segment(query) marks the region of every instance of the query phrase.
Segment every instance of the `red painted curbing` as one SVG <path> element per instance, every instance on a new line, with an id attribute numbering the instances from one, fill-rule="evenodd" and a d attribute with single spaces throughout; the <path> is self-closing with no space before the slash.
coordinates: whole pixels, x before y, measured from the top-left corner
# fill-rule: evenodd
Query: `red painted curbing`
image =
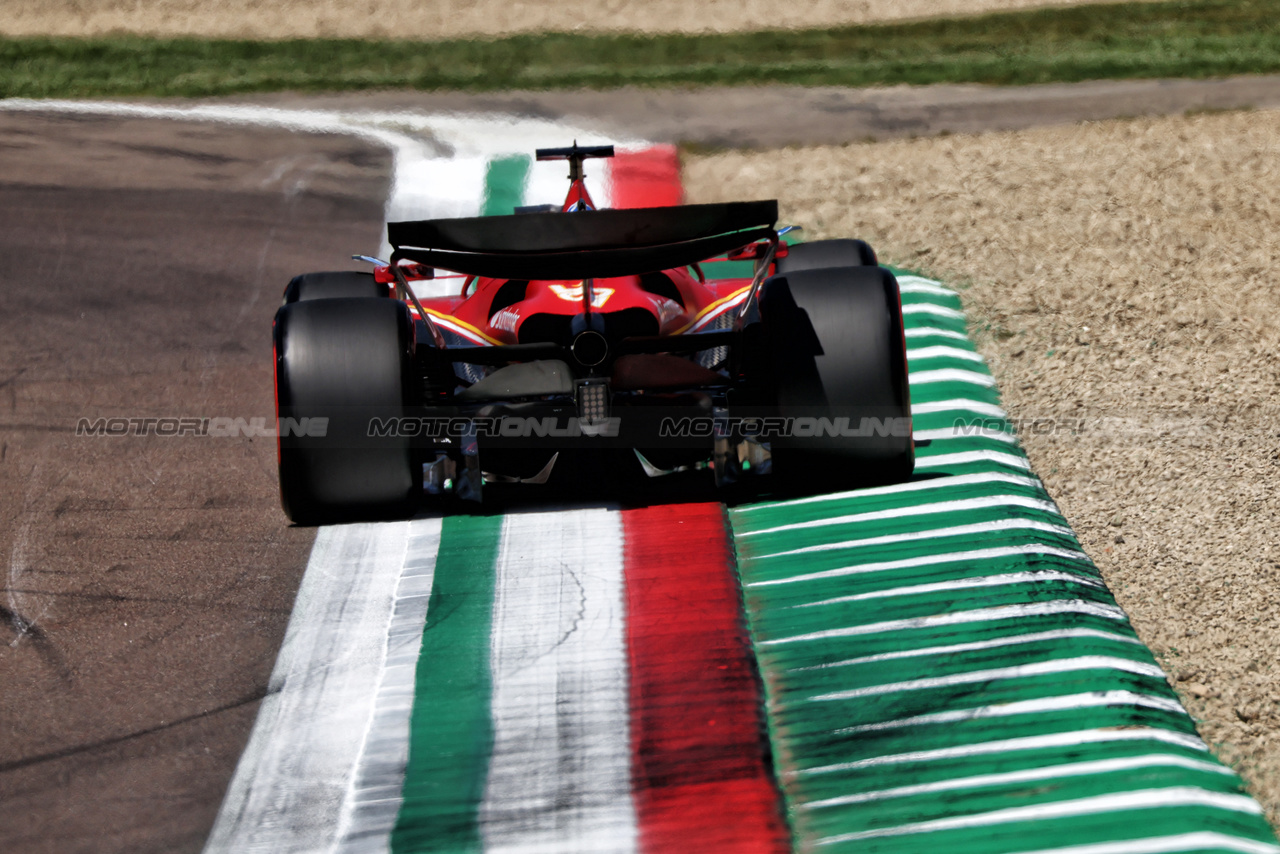
<path id="1" fill-rule="evenodd" d="M 611 206 L 616 209 L 653 207 L 679 205 L 683 197 L 678 154 L 675 146 L 659 145 L 637 151 L 619 151 L 611 162 Z"/>
<path id="2" fill-rule="evenodd" d="M 721 505 L 710 503 L 654 507 L 623 512 L 630 685 L 633 784 L 642 852 L 696 851 L 765 854 L 790 850 L 789 836 L 768 759 L 758 680 L 743 620 L 730 543 Z"/>

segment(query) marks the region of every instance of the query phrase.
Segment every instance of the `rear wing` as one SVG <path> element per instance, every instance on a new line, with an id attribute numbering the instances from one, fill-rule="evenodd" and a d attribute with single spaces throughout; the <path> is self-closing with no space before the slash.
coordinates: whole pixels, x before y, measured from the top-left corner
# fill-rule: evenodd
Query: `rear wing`
<path id="1" fill-rule="evenodd" d="M 686 266 L 763 239 L 776 240 L 777 201 L 762 201 L 566 213 L 541 213 L 389 223 L 387 232 L 393 249 L 392 264 L 404 259 L 465 274 L 499 278 L 536 279 L 576 279 L 630 275 Z"/>
<path id="2" fill-rule="evenodd" d="M 755 277 L 737 315 L 734 329 L 740 329 L 757 297 L 778 245 L 776 200 L 636 209 L 563 212 L 401 222 L 388 224 L 388 238 L 394 248 L 389 265 L 397 280 L 397 296 L 412 301 L 438 349 L 448 349 L 444 339 L 405 281 L 399 261 L 407 260 L 468 275 L 511 279 L 582 280 L 640 274 L 691 265 L 761 240 L 768 240 L 767 251 L 757 261 Z M 584 312 L 589 312 L 588 288 L 584 288 Z M 514 355 L 510 347 L 500 347 L 505 352 Z"/>

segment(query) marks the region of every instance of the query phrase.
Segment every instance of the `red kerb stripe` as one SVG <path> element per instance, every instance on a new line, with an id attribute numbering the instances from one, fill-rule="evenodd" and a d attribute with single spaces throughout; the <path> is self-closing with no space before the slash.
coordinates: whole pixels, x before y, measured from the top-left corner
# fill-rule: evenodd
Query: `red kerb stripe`
<path id="1" fill-rule="evenodd" d="M 661 145 L 637 151 L 618 151 L 611 163 L 611 206 L 616 209 L 668 206 L 681 204 L 683 194 L 679 171 L 679 159 L 675 146 Z"/>
<path id="2" fill-rule="evenodd" d="M 718 504 L 689 504 L 624 511 L 625 560 L 634 793 L 643 852 L 697 851 L 771 854 L 790 850 L 789 838 L 768 761 L 758 682 L 740 608 L 740 599 L 722 507 Z"/>

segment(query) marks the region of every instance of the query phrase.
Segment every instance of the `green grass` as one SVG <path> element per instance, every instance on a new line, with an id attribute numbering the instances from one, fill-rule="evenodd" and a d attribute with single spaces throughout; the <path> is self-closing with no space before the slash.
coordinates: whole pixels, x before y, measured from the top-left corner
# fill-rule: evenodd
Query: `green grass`
<path id="1" fill-rule="evenodd" d="M 1121 78 L 1207 77 L 1280 71 L 1280 0 L 1200 0 L 1051 9 L 889 25 L 700 36 L 666 36 L 546 34 L 487 40 L 429 42 L 346 40 L 247 41 L 124 37 L 87 39 L 41 38 L 0 39 L 0 97 L 203 96 L 272 90 L 335 91 L 386 88 L 461 90 L 604 88 L 626 85 L 678 86 L 780 83 L 853 86 L 971 82 L 994 84 L 1023 84 Z"/>

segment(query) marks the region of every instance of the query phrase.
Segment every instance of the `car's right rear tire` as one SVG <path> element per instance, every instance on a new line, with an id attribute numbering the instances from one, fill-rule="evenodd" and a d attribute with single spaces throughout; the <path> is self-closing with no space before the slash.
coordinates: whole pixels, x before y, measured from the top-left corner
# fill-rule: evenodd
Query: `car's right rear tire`
<path id="1" fill-rule="evenodd" d="M 771 440 L 773 473 L 787 488 L 808 491 L 905 481 L 913 472 L 914 452 L 902 316 L 897 281 L 887 269 L 863 266 L 804 270 L 770 278 L 763 287 L 759 306 L 775 411 L 796 428 L 792 434 Z"/>
<path id="2" fill-rule="evenodd" d="M 414 340 L 412 320 L 404 303 L 390 299 L 348 298 L 300 301 L 283 305 L 277 313 L 274 328 L 281 498 L 286 515 L 297 524 L 308 524 L 411 514 L 421 491 L 421 465 L 415 466 L 410 439 L 392 432 L 371 436 L 370 422 L 399 418 L 415 399 Z"/>
<path id="3" fill-rule="evenodd" d="M 878 260 L 876 254 L 870 245 L 863 240 L 840 238 L 789 245 L 787 254 L 776 261 L 776 273 L 780 275 L 807 270 L 832 268 L 836 267 L 877 266 Z"/>

